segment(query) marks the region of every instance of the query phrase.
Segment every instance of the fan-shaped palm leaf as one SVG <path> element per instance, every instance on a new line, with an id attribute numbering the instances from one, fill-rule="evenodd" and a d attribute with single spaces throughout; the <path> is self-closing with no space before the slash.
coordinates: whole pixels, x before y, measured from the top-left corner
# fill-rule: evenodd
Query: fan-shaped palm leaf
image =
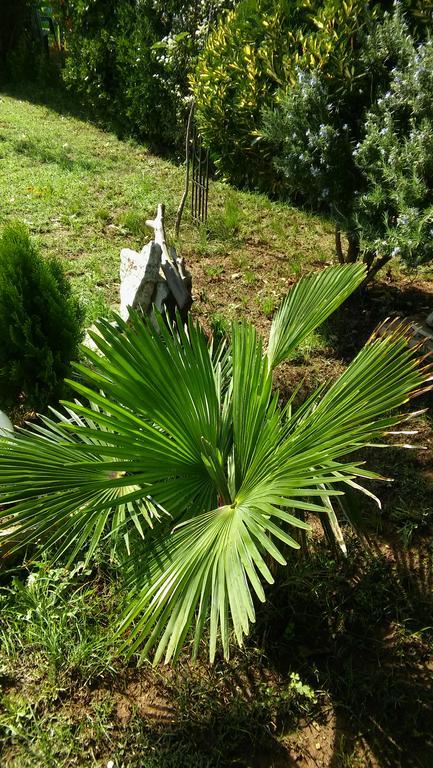
<path id="1" fill-rule="evenodd" d="M 371 340 L 332 387 L 322 388 L 294 412 L 292 403 L 281 409 L 272 388 L 272 370 L 317 324 L 322 322 L 361 282 L 365 274 L 361 265 L 334 268 L 302 281 L 288 294 L 273 323 L 267 354 L 255 330 L 247 324 L 233 324 L 231 347 L 215 351 L 196 322 L 172 332 L 161 319 L 158 330 L 135 313 L 129 326 L 119 319 L 117 328 L 101 320 L 94 339 L 103 356 L 87 351 L 88 365 L 76 365 L 81 381 L 70 383 L 91 405 L 68 403 L 66 415 L 44 420 L 33 432 L 26 430 L 0 439 L 1 531 L 13 527 L 23 543 L 35 543 L 75 557 L 86 545 L 90 557 L 103 536 L 109 538 L 114 548 L 123 540 L 130 555 L 125 564 L 130 584 L 128 606 L 122 621 L 130 653 L 142 645 L 145 653 L 156 647 L 155 659 L 177 657 L 192 627 L 196 652 L 205 627 L 209 626 L 210 654 L 213 659 L 219 636 L 227 656 L 232 627 L 239 644 L 255 618 L 255 600 L 265 600 L 264 583 L 272 583 L 269 559 L 285 563 L 282 546 L 297 547 L 296 529 L 309 528 L 296 511 L 330 515 L 330 498 L 376 475 L 346 457 L 394 427 L 402 417 L 394 412 L 426 384 L 431 370 L 409 349 L 402 326 Z"/>

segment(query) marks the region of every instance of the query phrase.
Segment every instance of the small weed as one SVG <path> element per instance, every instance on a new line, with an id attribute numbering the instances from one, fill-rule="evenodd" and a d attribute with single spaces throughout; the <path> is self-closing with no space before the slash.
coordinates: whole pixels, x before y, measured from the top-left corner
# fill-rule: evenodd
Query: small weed
<path id="1" fill-rule="evenodd" d="M 232 256 L 232 261 L 235 268 L 241 270 L 248 266 L 249 261 L 246 255 L 244 254 L 234 253 Z"/>
<path id="2" fill-rule="evenodd" d="M 214 338 L 218 340 L 228 335 L 230 328 L 230 322 L 226 315 L 222 313 L 213 313 L 209 318 L 210 325 Z"/>
<path id="3" fill-rule="evenodd" d="M 247 269 L 244 274 L 244 281 L 248 286 L 252 286 L 256 283 L 258 279 L 256 275 L 252 270 L 248 269 Z"/>
<path id="4" fill-rule="evenodd" d="M 224 273 L 224 266 L 220 265 L 207 265 L 209 266 L 204 266 L 204 270 L 206 274 L 210 277 L 217 277 Z"/>
<path id="5" fill-rule="evenodd" d="M 406 504 L 402 504 L 395 507 L 392 512 L 392 520 L 397 523 L 397 531 L 402 541 L 404 547 L 408 548 L 411 544 L 416 533 L 422 530 L 426 530 L 431 522 L 432 514 L 431 510 L 421 508 L 416 510 L 412 509 Z"/>
<path id="6" fill-rule="evenodd" d="M 111 219 L 111 215 L 109 210 L 105 208 L 100 208 L 95 211 L 95 218 L 100 221 L 104 223 L 106 223 Z"/>
<path id="7" fill-rule="evenodd" d="M 276 301 L 274 297 L 266 296 L 259 300 L 259 304 L 260 310 L 266 317 L 271 318 L 275 310 L 276 306 Z"/>
<path id="8" fill-rule="evenodd" d="M 223 211 L 212 214 L 208 217 L 207 228 L 208 235 L 210 239 L 216 239 L 224 241 L 233 239 L 238 234 L 241 222 L 243 217 L 242 210 L 239 204 L 238 197 L 232 192 L 225 197 Z"/>
<path id="9" fill-rule="evenodd" d="M 347 739 L 345 736 L 339 736 L 336 751 L 334 756 L 336 768 L 365 768 L 366 764 L 362 755 L 360 755 L 359 750 L 356 745 L 353 744 L 352 740 Z"/>
<path id="10" fill-rule="evenodd" d="M 206 255 L 210 252 L 209 243 L 209 235 L 207 225 L 204 223 L 200 223 L 198 230 L 198 240 L 196 248 L 201 255 Z"/>
<path id="11" fill-rule="evenodd" d="M 93 275 L 88 273 L 81 276 L 75 280 L 75 292 L 78 298 L 81 302 L 84 308 L 85 314 L 85 322 L 87 327 L 91 326 L 94 321 L 101 317 L 109 318 L 111 315 L 111 311 L 108 307 L 104 290 L 96 284 L 97 278 Z"/>
<path id="12" fill-rule="evenodd" d="M 326 349 L 326 341 L 319 329 L 309 334 L 305 340 L 300 344 L 296 351 L 296 358 L 301 362 L 308 362 L 314 354 L 316 354 Z"/>

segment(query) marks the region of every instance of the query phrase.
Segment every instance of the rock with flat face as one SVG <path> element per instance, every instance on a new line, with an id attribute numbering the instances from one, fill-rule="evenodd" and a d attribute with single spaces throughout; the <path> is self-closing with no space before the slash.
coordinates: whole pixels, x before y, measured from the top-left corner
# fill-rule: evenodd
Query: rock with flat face
<path id="1" fill-rule="evenodd" d="M 0 435 L 6 432 L 13 432 L 14 430 L 12 423 L 8 417 L 4 412 L 0 410 Z"/>
<path id="2" fill-rule="evenodd" d="M 122 249 L 120 265 L 120 316 L 127 322 L 129 315 L 129 307 L 140 309 L 147 314 L 150 310 L 154 294 L 160 281 L 164 279 L 160 277 L 161 257 L 161 247 L 152 240 L 139 253 L 130 249 Z"/>

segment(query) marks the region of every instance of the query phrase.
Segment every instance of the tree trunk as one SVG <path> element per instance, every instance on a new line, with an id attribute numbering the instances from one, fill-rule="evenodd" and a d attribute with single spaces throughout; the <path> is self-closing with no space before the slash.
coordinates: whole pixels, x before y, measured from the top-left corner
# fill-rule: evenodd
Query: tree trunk
<path id="1" fill-rule="evenodd" d="M 359 258 L 360 252 L 360 238 L 358 232 L 348 232 L 347 235 L 348 242 L 347 261 L 350 263 L 354 263 Z"/>

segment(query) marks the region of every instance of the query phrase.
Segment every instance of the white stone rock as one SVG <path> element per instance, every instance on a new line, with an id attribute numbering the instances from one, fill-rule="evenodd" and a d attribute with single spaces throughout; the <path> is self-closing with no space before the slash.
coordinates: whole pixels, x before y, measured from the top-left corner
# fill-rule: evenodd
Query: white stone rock
<path id="1" fill-rule="evenodd" d="M 156 286 L 160 282 L 161 247 L 151 240 L 140 253 L 129 249 L 122 249 L 120 256 L 120 309 L 119 313 L 123 320 L 127 321 L 129 316 L 129 307 L 136 309 L 141 308 L 145 312 L 149 311 Z"/>
<path id="2" fill-rule="evenodd" d="M 101 335 L 96 325 L 92 325 L 89 329 L 86 330 L 85 336 L 83 341 L 83 345 L 92 351 L 97 353 L 99 356 L 103 357 L 103 354 L 89 333 L 91 332 L 99 336 Z M 113 321 L 109 324 L 113 327 L 116 327 L 116 322 Z"/>
<path id="3" fill-rule="evenodd" d="M 13 432 L 14 430 L 12 423 L 8 417 L 4 412 L 0 410 L 0 435 L 9 432 Z"/>

